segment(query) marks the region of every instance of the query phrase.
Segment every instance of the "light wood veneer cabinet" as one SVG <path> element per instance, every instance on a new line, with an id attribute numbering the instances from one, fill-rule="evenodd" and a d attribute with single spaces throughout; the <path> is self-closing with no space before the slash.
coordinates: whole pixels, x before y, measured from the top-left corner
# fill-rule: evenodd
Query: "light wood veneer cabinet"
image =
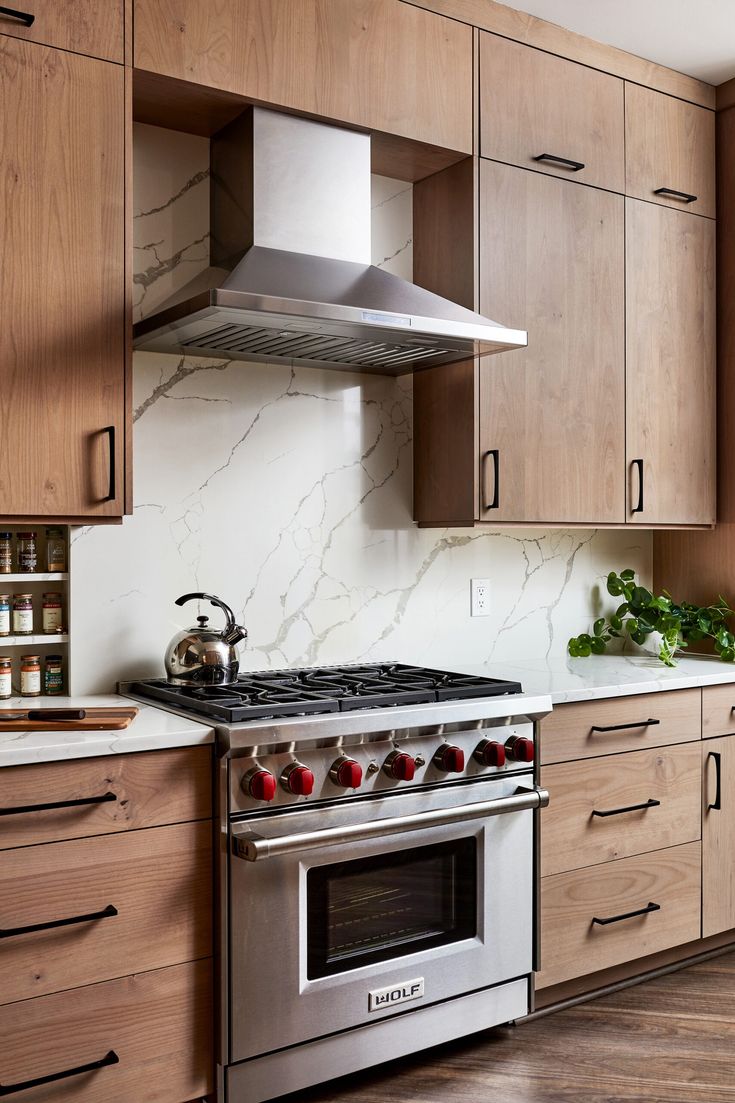
<path id="1" fill-rule="evenodd" d="M 735 929 L 735 877 L 733 873 L 733 856 L 735 852 L 735 685 L 706 687 L 703 691 L 703 728 L 702 759 L 703 781 L 702 810 L 702 875 L 703 879 L 702 932 L 704 937 Z"/>
<path id="2" fill-rule="evenodd" d="M 0 348 L 0 516 L 8 518 L 48 517 L 89 520 L 118 517 L 124 512 L 125 360 L 124 195 L 125 94 L 123 66 L 0 35 L 0 146 L 4 165 L 0 185 L 0 299 L 3 305 Z"/>
<path id="3" fill-rule="evenodd" d="M 0 12 L 0 35 L 6 35 L 110 61 L 122 63 L 124 55 L 123 36 L 124 31 L 123 4 L 120 0 L 73 0 L 73 2 L 61 3 L 57 0 L 13 0 L 8 6 L 12 13 Z"/>

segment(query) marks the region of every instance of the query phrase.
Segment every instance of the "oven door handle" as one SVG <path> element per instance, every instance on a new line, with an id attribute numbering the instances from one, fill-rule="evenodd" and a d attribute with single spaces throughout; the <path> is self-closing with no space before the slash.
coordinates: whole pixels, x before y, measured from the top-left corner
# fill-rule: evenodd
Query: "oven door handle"
<path id="1" fill-rule="evenodd" d="M 260 836 L 244 823 L 233 826 L 233 843 L 235 855 L 250 862 L 348 842 L 356 842 L 431 827 L 450 825 L 455 823 L 545 807 L 549 802 L 549 792 L 541 788 L 530 789 L 519 787 L 513 795 L 451 809 L 435 810 L 388 819 L 374 820 L 370 822 L 270 838 Z"/>

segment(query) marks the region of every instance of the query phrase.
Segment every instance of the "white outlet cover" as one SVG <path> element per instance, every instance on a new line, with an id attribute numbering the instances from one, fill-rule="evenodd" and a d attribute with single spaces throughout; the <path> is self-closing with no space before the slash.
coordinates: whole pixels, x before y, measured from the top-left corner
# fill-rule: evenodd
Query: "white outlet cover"
<path id="1" fill-rule="evenodd" d="M 490 605 L 490 580 L 485 578 L 471 579 L 471 603 L 470 614 L 474 617 L 490 615 L 491 610 Z"/>

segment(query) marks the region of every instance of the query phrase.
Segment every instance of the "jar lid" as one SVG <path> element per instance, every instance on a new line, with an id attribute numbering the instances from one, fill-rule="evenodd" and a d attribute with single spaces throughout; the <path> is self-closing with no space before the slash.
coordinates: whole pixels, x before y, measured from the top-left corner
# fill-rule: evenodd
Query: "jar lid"
<path id="1" fill-rule="evenodd" d="M 0 534 L 0 539 L 11 539 L 12 537 L 12 532 L 1 531 Z"/>
<path id="2" fill-rule="evenodd" d="M 16 593 L 14 596 L 16 600 L 28 600 L 32 601 L 32 593 Z"/>
<path id="3" fill-rule="evenodd" d="M 25 662 L 26 661 L 30 662 L 34 660 L 40 663 L 40 655 L 34 654 L 27 654 L 21 656 L 21 660 Z"/>
<path id="4" fill-rule="evenodd" d="M 46 664 L 54 662 L 62 663 L 62 655 L 50 654 L 46 656 Z"/>
<path id="5" fill-rule="evenodd" d="M 18 537 L 24 539 L 35 539 L 37 535 L 37 531 L 25 531 L 23 532 L 18 532 Z"/>
<path id="6" fill-rule="evenodd" d="M 44 592 L 42 596 L 45 599 L 52 599 L 56 598 L 61 599 L 61 592 Z"/>
<path id="7" fill-rule="evenodd" d="M 62 537 L 64 534 L 62 528 L 58 527 L 50 527 L 45 529 L 47 537 Z"/>
<path id="8" fill-rule="evenodd" d="M 0 594 L 0 602 L 10 601 L 11 595 L 9 594 Z"/>
<path id="9" fill-rule="evenodd" d="M 12 659 L 9 657 L 0 657 L 0 666 L 12 666 Z"/>

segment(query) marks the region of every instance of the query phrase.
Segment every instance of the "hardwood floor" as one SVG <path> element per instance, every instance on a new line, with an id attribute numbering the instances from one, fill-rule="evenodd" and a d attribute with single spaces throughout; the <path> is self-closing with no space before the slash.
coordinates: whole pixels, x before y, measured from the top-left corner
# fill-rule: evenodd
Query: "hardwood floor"
<path id="1" fill-rule="evenodd" d="M 385 1065 L 371 1073 L 361 1073 L 282 1099 L 287 1103 L 371 1103 L 633 1103 L 735 1103 L 735 952 L 514 1028 L 501 1028 Z"/>

